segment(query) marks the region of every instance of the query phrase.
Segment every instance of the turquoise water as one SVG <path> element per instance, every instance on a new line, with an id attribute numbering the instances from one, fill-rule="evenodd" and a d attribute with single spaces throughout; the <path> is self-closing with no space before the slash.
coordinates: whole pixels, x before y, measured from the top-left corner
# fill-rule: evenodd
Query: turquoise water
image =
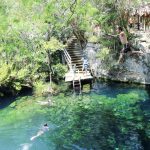
<path id="1" fill-rule="evenodd" d="M 48 122 L 47 115 L 45 115 L 45 113 L 40 112 L 41 109 L 41 112 L 44 108 L 40 106 L 37 100 L 45 100 L 45 97 L 36 98 L 32 96 L 24 96 L 14 99 L 14 102 L 9 105 L 4 103 L 2 104 L 6 107 L 0 110 L 0 149 L 3 150 L 30 150 L 28 149 L 35 150 L 45 150 L 54 149 L 55 147 L 51 141 L 47 140 L 47 136 L 50 132 L 45 133 L 45 134 L 33 141 L 30 140 L 31 137 L 37 134 L 38 130 L 39 131 L 43 124 L 48 123 L 51 130 L 54 126 L 49 122 Z M 8 105 L 7 107 L 4 105 Z M 13 99 L 10 100 L 13 101 Z M 9 99 L 4 99 L 7 100 Z"/>
<path id="2" fill-rule="evenodd" d="M 67 149 L 74 150 L 108 150 L 112 149 L 127 150 L 149 149 L 149 143 L 150 125 L 149 127 L 150 119 L 150 93 L 149 88 L 131 85 L 116 83 L 97 82 L 93 85 L 93 89 L 89 92 L 85 93 L 81 96 L 69 94 L 67 97 L 63 93 L 52 98 L 53 104 L 49 106 L 41 106 L 39 101 L 47 101 L 47 97 L 22 96 L 17 98 L 11 98 L 10 103 L 6 102 L 9 98 L 0 100 L 1 109 L 0 110 L 0 150 L 63 150 Z M 29 140 L 32 136 L 36 135 L 44 123 L 48 123 L 50 130 L 33 141 Z M 136 99 L 140 99 L 141 100 L 136 102 Z M 117 111 L 115 107 L 120 108 Z M 131 109 L 136 108 L 133 112 Z M 135 98 L 135 102 L 130 102 L 134 100 Z M 144 130 L 142 126 L 146 127 Z M 123 99 L 127 96 L 126 100 Z M 125 112 L 121 111 L 125 109 Z M 130 118 L 126 118 L 127 115 Z M 121 105 L 120 103 L 124 101 Z"/>

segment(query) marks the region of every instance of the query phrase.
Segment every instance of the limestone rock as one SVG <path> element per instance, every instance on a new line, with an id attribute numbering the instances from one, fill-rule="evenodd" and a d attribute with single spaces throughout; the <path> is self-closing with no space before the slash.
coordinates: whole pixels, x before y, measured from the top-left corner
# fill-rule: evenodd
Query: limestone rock
<path id="1" fill-rule="evenodd" d="M 129 82 L 145 84 L 150 84 L 150 33 L 140 33 L 140 37 L 139 35 L 136 39 L 137 44 L 141 51 L 135 51 L 129 54 L 126 54 L 124 63 L 120 65 L 113 65 L 113 60 L 110 55 L 110 59 L 111 58 L 107 63 L 110 65 L 107 69 L 105 66 L 106 66 L 106 62 L 100 60 L 100 58 L 97 58 L 96 55 L 99 50 L 100 52 L 100 45 L 96 44 L 88 43 L 86 48 L 85 50 L 86 54 L 88 57 L 91 68 L 92 74 L 96 77 L 101 78 L 105 78 L 113 80 L 125 82 Z"/>

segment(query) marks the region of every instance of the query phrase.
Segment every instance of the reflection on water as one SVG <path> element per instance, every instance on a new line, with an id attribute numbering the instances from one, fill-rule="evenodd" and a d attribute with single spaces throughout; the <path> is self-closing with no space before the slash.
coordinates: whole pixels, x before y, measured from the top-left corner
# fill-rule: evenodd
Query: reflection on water
<path id="1" fill-rule="evenodd" d="M 32 96 L 26 96 L 18 98 L 12 103 L 6 107 L 1 106 L 0 115 L 0 149 L 5 150 L 76 150 L 104 150 L 119 149 L 132 150 L 149 149 L 150 143 L 149 144 L 150 126 L 149 122 L 150 120 L 150 93 L 149 88 L 127 85 L 128 84 L 98 82 L 93 85 L 93 88 L 89 94 L 84 94 L 80 97 L 71 95 L 65 96 L 61 94 L 52 98 L 54 105 L 52 106 L 40 106 L 39 102 L 46 99 L 43 97 L 36 98 Z M 44 123 L 48 123 L 50 130 L 33 141 L 29 139 L 38 132 L 41 127 Z"/>

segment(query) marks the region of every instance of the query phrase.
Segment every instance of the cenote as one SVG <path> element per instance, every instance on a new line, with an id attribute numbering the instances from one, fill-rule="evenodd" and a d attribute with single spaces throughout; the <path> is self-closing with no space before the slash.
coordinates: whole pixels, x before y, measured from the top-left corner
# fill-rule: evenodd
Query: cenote
<path id="1" fill-rule="evenodd" d="M 68 93 L 67 94 L 61 93 L 59 95 L 51 97 L 51 105 L 40 105 L 40 101 L 47 101 L 48 97 L 36 97 L 33 95 L 20 96 L 10 100 L 12 102 L 5 104 L 9 99 L 1 99 L 0 103 L 1 107 L 0 112 L 0 149 L 3 150 L 138 150 L 142 149 L 147 150 L 150 148 L 150 91 L 148 87 L 142 87 L 137 85 L 133 85 L 118 83 L 109 83 L 98 81 L 100 82 L 95 82 L 91 91 L 85 92 L 81 95 L 76 95 Z M 49 131 L 32 141 L 29 139 L 36 134 L 44 123 L 47 123 L 49 127 Z"/>

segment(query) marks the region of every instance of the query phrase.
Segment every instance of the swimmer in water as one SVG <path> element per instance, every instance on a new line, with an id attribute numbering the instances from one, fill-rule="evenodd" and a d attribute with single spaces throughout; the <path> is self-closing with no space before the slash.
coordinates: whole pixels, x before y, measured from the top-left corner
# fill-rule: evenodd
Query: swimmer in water
<path id="1" fill-rule="evenodd" d="M 49 129 L 47 122 L 46 125 L 45 123 L 41 129 L 40 129 L 36 135 L 30 138 L 31 142 L 32 141 L 46 132 L 50 130 Z"/>

